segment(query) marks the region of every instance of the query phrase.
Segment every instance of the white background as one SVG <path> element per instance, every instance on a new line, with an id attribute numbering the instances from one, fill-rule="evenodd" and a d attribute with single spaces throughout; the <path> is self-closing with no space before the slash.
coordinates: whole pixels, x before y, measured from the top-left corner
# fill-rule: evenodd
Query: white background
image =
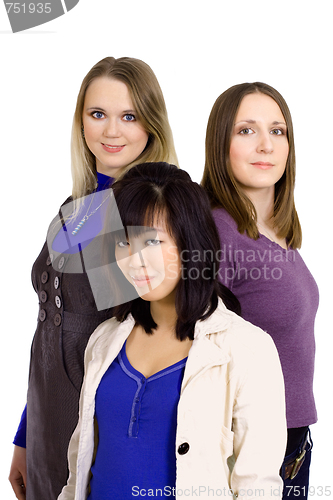
<path id="1" fill-rule="evenodd" d="M 44 242 L 48 225 L 60 205 L 71 192 L 70 155 L 70 131 L 77 93 L 82 79 L 94 63 L 107 56 L 129 56 L 142 59 L 152 67 L 161 85 L 166 101 L 180 166 L 191 173 L 194 180 L 200 181 L 203 169 L 205 131 L 209 112 L 216 98 L 231 85 L 248 81 L 262 81 L 278 88 L 290 106 L 295 128 L 297 163 L 296 203 L 302 225 L 304 237 L 301 253 L 319 285 L 321 300 L 316 323 L 317 352 L 315 378 L 315 391 L 319 420 L 312 430 L 315 445 L 312 458 L 311 483 L 316 489 L 315 497 L 320 496 L 319 486 L 332 486 L 332 355 L 331 293 L 332 269 L 331 258 L 332 236 L 331 228 L 333 119 L 332 92 L 332 12 L 330 0 L 311 2 L 296 0 L 273 2 L 257 0 L 243 1 L 206 0 L 202 2 L 183 0 L 162 2 L 146 0 L 80 0 L 79 4 L 67 14 L 49 23 L 21 33 L 12 34 L 4 6 L 0 3 L 0 85 L 1 195 L 1 312 L 2 350 L 0 374 L 2 403 L 0 429 L 1 439 L 0 496 L 5 500 L 14 498 L 7 480 L 12 452 L 12 442 L 26 399 L 30 347 L 36 325 L 38 302 L 30 280 L 31 267 Z"/>

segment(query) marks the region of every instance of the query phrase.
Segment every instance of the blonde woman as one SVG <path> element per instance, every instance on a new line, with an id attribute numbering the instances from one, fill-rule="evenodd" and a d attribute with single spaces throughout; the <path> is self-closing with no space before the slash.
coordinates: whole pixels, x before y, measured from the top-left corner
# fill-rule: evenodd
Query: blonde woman
<path id="1" fill-rule="evenodd" d="M 277 90 L 263 82 L 238 84 L 226 90 L 215 102 L 208 122 L 206 140 L 206 162 L 202 184 L 208 193 L 221 240 L 220 279 L 240 300 L 243 317 L 269 333 L 275 342 L 279 354 L 285 380 L 288 439 L 285 459 L 281 469 L 281 475 L 284 482 L 284 499 L 307 498 L 312 443 L 309 428 L 317 419 L 313 390 L 314 358 L 315 351 L 314 324 L 319 299 L 317 285 L 297 250 L 301 245 L 302 237 L 301 228 L 294 201 L 295 171 L 295 148 L 291 115 L 285 100 Z M 272 435 L 276 432 L 272 425 Z"/>
<path id="2" fill-rule="evenodd" d="M 39 298 L 40 307 L 37 327 L 32 346 L 27 404 L 14 442 L 15 446 L 9 479 L 17 498 L 21 500 L 56 499 L 67 480 L 67 450 L 70 437 L 77 423 L 79 394 L 83 376 L 83 354 L 90 335 L 101 322 L 112 316 L 112 310 L 97 310 L 87 275 L 81 272 L 70 272 L 69 255 L 74 253 L 80 258 L 80 243 L 75 250 L 62 250 L 63 236 L 68 233 L 65 221 L 62 226 L 55 238 L 50 251 L 46 242 L 33 267 L 32 281 Z M 117 59 L 108 56 L 96 64 L 84 78 L 78 95 L 72 130 L 72 163 L 73 185 L 72 197 L 74 209 L 71 223 L 79 222 L 82 209 L 88 221 L 86 225 L 92 239 L 98 233 L 95 225 L 100 207 L 88 204 L 83 197 L 94 192 L 99 193 L 106 188 L 125 171 L 137 163 L 148 161 L 169 161 L 177 163 L 173 140 L 162 91 L 151 68 L 141 60 L 126 57 Z M 60 252 L 62 256 L 55 261 L 53 257 Z M 80 240 L 80 232 L 76 237 Z"/>

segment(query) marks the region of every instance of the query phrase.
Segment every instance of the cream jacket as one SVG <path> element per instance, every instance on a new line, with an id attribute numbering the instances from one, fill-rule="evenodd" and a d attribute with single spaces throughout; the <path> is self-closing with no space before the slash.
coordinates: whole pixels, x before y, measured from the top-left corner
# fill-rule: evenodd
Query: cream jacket
<path id="1" fill-rule="evenodd" d="M 206 321 L 196 323 L 194 340 L 187 359 L 178 408 L 178 418 L 175 451 L 177 470 L 175 497 L 209 499 L 213 497 L 269 500 L 281 498 L 283 483 L 279 476 L 279 470 L 284 457 L 286 442 L 286 427 L 283 377 L 276 348 L 270 336 L 226 309 L 221 300 L 218 308 Z M 91 336 L 85 354 L 85 374 L 80 400 L 79 421 L 70 442 L 68 454 L 70 477 L 57 500 L 85 500 L 94 450 L 94 422 L 95 394 L 102 377 L 123 346 L 134 325 L 134 320 L 130 315 L 122 324 L 111 318 L 101 324 Z M 146 490 L 141 491 L 138 485 L 133 485 L 132 498 L 153 497 L 158 496 L 157 492 Z"/>

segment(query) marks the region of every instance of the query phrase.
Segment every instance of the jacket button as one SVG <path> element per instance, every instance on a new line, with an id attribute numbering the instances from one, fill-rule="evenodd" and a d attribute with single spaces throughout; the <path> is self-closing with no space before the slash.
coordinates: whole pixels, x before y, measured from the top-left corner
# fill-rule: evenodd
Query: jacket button
<path id="1" fill-rule="evenodd" d="M 182 443 L 178 448 L 178 452 L 180 455 L 184 455 L 185 454 L 189 451 L 190 447 L 190 445 L 186 442 L 184 443 Z"/>
<path id="2" fill-rule="evenodd" d="M 57 313 L 54 317 L 54 322 L 55 326 L 60 326 L 62 321 L 61 315 Z"/>
<path id="3" fill-rule="evenodd" d="M 57 289 L 59 288 L 60 281 L 58 276 L 56 276 L 54 280 L 54 288 Z"/>
<path id="4" fill-rule="evenodd" d="M 41 276 L 41 280 L 42 284 L 45 284 L 48 280 L 49 277 L 48 272 L 44 271 Z"/>
<path id="5" fill-rule="evenodd" d="M 43 321 L 41 322 L 45 321 L 46 317 L 46 311 L 43 309 L 42 308 L 39 312 L 39 316 L 38 316 L 40 321 Z"/>
<path id="6" fill-rule="evenodd" d="M 48 297 L 47 292 L 44 290 L 42 290 L 40 294 L 40 299 L 42 303 L 45 303 L 47 301 Z"/>

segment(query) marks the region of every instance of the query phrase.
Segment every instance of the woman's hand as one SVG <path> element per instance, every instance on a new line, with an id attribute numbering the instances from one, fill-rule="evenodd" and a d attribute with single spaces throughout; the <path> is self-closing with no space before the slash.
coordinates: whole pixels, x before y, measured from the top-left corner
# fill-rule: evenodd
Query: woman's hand
<path id="1" fill-rule="evenodd" d="M 9 480 L 11 484 L 17 499 L 20 500 L 26 500 L 26 449 L 15 445 L 11 466 L 9 477 Z"/>

